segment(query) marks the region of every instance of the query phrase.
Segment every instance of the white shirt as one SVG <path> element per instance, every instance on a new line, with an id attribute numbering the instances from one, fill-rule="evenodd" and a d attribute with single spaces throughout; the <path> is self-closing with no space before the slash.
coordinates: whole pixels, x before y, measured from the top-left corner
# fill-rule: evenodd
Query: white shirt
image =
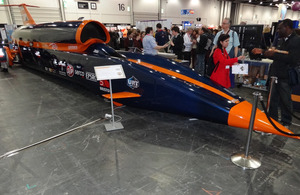
<path id="1" fill-rule="evenodd" d="M 146 54 L 157 55 L 157 51 L 158 50 L 154 49 L 157 45 L 155 39 L 152 35 L 147 34 L 143 39 L 143 43 L 142 41 L 143 45 L 144 53 Z"/>
<path id="2" fill-rule="evenodd" d="M 184 47 L 184 52 L 190 52 L 192 50 L 192 46 L 193 42 L 191 41 L 191 37 L 189 36 L 192 36 L 188 34 L 188 33 L 186 33 L 183 38 L 184 38 L 184 43 L 185 49 Z"/>

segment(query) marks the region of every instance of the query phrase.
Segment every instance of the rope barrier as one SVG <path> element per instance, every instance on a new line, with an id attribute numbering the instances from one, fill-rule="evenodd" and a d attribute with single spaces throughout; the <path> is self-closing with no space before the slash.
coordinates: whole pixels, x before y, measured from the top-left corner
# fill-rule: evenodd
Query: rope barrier
<path id="1" fill-rule="evenodd" d="M 268 112 L 267 111 L 266 107 L 263 101 L 264 100 L 260 100 L 261 105 L 266 115 L 268 120 L 275 129 L 279 132 L 286 135 L 293 136 L 300 136 L 300 134 L 294 134 L 288 133 L 284 131 L 277 127 L 271 119 L 271 117 L 270 117 Z"/>

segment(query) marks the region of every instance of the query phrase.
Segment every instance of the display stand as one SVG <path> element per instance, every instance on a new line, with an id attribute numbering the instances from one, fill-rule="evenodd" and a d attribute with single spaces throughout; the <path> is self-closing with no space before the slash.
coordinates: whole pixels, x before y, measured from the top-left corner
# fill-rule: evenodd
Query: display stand
<path id="1" fill-rule="evenodd" d="M 231 160 L 234 164 L 243 168 L 244 169 L 255 169 L 260 167 L 261 165 L 261 164 L 260 160 L 257 159 L 250 156 L 249 153 L 249 149 L 252 136 L 252 134 L 255 118 L 258 100 L 258 98 L 262 98 L 261 93 L 257 92 L 255 92 L 253 93 L 254 97 L 254 103 L 252 107 L 252 109 L 249 127 L 248 131 L 248 135 L 247 139 L 246 148 L 245 154 L 236 154 L 232 156 L 231 155 Z"/>
<path id="2" fill-rule="evenodd" d="M 114 79 L 122 79 L 126 78 L 125 74 L 123 70 L 122 65 L 107 65 L 105 66 L 100 66 L 94 67 L 97 79 L 98 80 L 109 80 L 110 92 L 110 96 L 112 115 L 112 120 L 110 123 L 106 124 L 105 125 L 106 131 L 110 131 L 123 129 L 124 128 L 121 122 L 115 122 L 114 109 L 113 103 L 112 84 L 111 80 Z"/>

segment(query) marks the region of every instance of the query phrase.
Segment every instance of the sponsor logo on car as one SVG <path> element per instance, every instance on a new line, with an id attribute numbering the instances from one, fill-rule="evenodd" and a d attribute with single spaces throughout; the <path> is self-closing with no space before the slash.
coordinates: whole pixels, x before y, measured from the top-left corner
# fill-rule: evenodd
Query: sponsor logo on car
<path id="1" fill-rule="evenodd" d="M 140 83 L 138 79 L 137 79 L 133 76 L 127 80 L 127 84 L 131 89 L 135 89 L 139 87 L 140 85 Z"/>
<path id="2" fill-rule="evenodd" d="M 75 70 L 75 75 L 77 75 L 83 77 L 84 77 L 84 72 L 83 71 Z"/>
<path id="3" fill-rule="evenodd" d="M 68 49 L 73 50 L 77 50 L 79 48 L 76 46 L 68 46 Z"/>
<path id="4" fill-rule="evenodd" d="M 73 77 L 74 75 L 74 67 L 70 64 L 68 64 L 66 70 L 67 74 L 69 77 Z"/>
<path id="5" fill-rule="evenodd" d="M 86 72 L 86 79 L 94 82 L 98 82 L 97 81 L 95 74 L 90 72 Z"/>
<path id="6" fill-rule="evenodd" d="M 101 80 L 100 82 L 99 80 L 100 88 L 101 91 L 110 92 L 110 85 L 108 80 Z"/>
<path id="7" fill-rule="evenodd" d="M 58 47 L 55 43 L 52 43 L 48 45 L 50 46 L 50 47 L 55 50 L 59 48 Z"/>
<path id="8" fill-rule="evenodd" d="M 59 74 L 63 76 L 66 76 L 66 72 L 60 71 L 59 70 Z"/>

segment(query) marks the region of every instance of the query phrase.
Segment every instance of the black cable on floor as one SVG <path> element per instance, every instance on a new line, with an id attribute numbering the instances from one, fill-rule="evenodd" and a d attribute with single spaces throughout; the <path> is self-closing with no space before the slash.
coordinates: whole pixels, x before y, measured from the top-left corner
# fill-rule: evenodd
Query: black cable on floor
<path id="1" fill-rule="evenodd" d="M 300 136 L 300 134 L 294 134 L 288 133 L 284 131 L 277 127 L 271 119 L 271 118 L 268 113 L 265 106 L 263 101 L 261 99 L 260 102 L 265 113 L 267 117 L 267 118 L 273 127 L 279 132 L 286 135 L 293 136 Z"/>

